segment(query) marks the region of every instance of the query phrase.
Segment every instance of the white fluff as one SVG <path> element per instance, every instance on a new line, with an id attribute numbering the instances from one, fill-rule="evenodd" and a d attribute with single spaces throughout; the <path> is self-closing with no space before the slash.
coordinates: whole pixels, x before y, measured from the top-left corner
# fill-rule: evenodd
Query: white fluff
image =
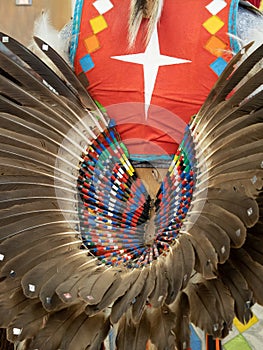
<path id="1" fill-rule="evenodd" d="M 44 11 L 36 21 L 34 25 L 34 36 L 38 37 L 48 44 L 56 51 L 61 55 L 61 57 L 69 63 L 69 53 L 68 55 L 69 47 L 69 43 L 70 37 L 66 38 L 62 36 L 60 31 L 56 30 L 52 25 L 50 21 L 49 13 Z M 54 65 L 47 57 L 38 47 L 33 39 L 30 44 L 29 49 L 31 50 L 55 71 L 57 72 L 56 68 Z"/>

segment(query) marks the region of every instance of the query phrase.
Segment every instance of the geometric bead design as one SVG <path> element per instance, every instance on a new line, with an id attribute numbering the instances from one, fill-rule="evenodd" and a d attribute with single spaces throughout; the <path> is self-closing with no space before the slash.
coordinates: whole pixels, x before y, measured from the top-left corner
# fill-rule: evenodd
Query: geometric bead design
<path id="1" fill-rule="evenodd" d="M 82 69 L 85 73 L 90 70 L 95 66 L 90 55 L 88 54 L 84 56 L 79 60 L 79 61 L 82 68 Z"/>
<path id="2" fill-rule="evenodd" d="M 259 321 L 256 315 L 255 314 L 247 324 L 242 324 L 236 317 L 233 322 L 235 326 L 238 330 L 241 333 L 245 331 L 255 324 Z"/>
<path id="3" fill-rule="evenodd" d="M 227 63 L 222 57 L 218 57 L 215 61 L 210 64 L 210 68 L 218 75 L 216 76 L 220 76 L 227 65 Z"/>
<path id="4" fill-rule="evenodd" d="M 211 17 L 203 23 L 204 28 L 211 34 L 213 35 L 218 31 L 224 26 L 224 22 L 217 16 L 215 15 Z"/>
<path id="5" fill-rule="evenodd" d="M 215 56 L 218 57 L 222 56 L 223 53 L 227 46 L 227 44 L 217 37 L 215 36 L 211 36 L 205 45 L 205 48 L 211 53 Z"/>
<path id="6" fill-rule="evenodd" d="M 236 349 L 245 350 L 251 350 L 251 348 L 246 340 L 243 336 L 244 335 L 240 334 L 238 335 L 229 341 L 224 344 L 224 350 L 238 350 Z"/>
<path id="7" fill-rule="evenodd" d="M 98 0 L 94 2 L 93 5 L 101 15 L 107 12 L 114 7 L 113 6 L 113 5 L 110 0 Z"/>
<path id="8" fill-rule="evenodd" d="M 94 34 L 96 34 L 102 31 L 108 27 L 108 25 L 103 15 L 100 15 L 94 18 L 90 19 L 90 24 L 92 28 Z"/>
<path id="9" fill-rule="evenodd" d="M 84 43 L 88 53 L 91 53 L 95 51 L 100 48 L 100 44 L 98 39 L 96 35 L 92 35 L 88 37 L 84 40 Z"/>
<path id="10" fill-rule="evenodd" d="M 227 4 L 224 0 L 214 0 L 206 6 L 206 8 L 212 15 L 216 15 L 218 13 L 224 8 L 228 5 Z"/>

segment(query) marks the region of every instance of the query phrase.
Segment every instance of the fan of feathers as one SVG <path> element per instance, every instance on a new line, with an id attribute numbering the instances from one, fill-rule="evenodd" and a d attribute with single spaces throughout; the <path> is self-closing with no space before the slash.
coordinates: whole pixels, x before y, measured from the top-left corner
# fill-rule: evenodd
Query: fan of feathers
<path id="1" fill-rule="evenodd" d="M 231 328 L 233 318 L 237 317 L 242 323 L 248 322 L 252 315 L 251 306 L 256 302 L 263 305 L 263 201 L 262 190 L 263 156 L 263 94 L 262 46 L 246 57 L 246 49 L 236 55 L 228 65 L 199 112 L 188 125 L 183 139 L 155 198 L 151 198 L 130 160 L 127 151 L 113 123 L 102 108 L 94 101 L 72 71 L 51 47 L 36 37 L 35 41 L 60 70 L 60 77 L 27 49 L 10 37 L 1 32 L 0 77 L 0 198 L 0 327 L 6 329 L 8 340 L 15 343 L 23 343 L 24 349 L 99 349 L 110 332 L 116 334 L 115 345 L 117 349 L 145 349 L 148 343 L 158 349 L 186 349 L 189 345 L 189 324 L 192 323 L 214 337 L 225 337 Z"/>

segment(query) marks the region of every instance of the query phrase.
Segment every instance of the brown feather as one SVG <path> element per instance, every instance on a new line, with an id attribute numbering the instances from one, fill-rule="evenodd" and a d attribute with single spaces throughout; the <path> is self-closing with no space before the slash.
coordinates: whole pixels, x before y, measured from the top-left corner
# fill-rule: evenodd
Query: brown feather
<path id="1" fill-rule="evenodd" d="M 233 69 L 236 63 L 240 60 L 242 56 L 251 44 L 244 49 L 245 50 L 240 51 L 238 55 L 233 57 L 224 73 L 221 76 L 217 83 L 212 90 L 206 101 L 200 111 L 200 114 L 207 114 L 206 118 L 211 117 L 211 111 L 209 114 L 209 110 L 213 111 L 220 102 L 224 100 L 227 96 L 235 87 L 251 70 L 260 60 L 262 57 L 262 45 L 258 48 L 250 55 L 248 57 L 235 71 Z M 246 90 L 246 86 L 242 89 L 246 91 L 240 97 L 240 99 L 245 97 L 249 95 L 249 91 Z M 231 74 L 231 80 L 226 78 Z M 250 85 L 251 85 L 255 88 L 253 83 L 250 81 Z M 232 101 L 231 106 L 235 105 L 233 100 Z"/>
<path id="2" fill-rule="evenodd" d="M 101 270 L 97 270 L 94 274 L 89 277 L 86 282 L 79 286 L 79 296 L 86 302 L 91 305 L 99 304 L 103 298 L 105 294 L 112 284 L 118 277 L 118 275 L 125 271 L 121 268 L 115 267 L 110 268 Z"/>
<path id="3" fill-rule="evenodd" d="M 174 332 L 176 337 L 175 339 L 176 345 L 176 349 L 179 350 L 183 350 L 190 347 L 190 307 L 188 298 L 186 294 L 182 292 L 178 295 L 178 296 L 175 302 L 171 307 L 172 310 L 176 316 L 176 319 L 175 326 L 173 329 Z"/>
<path id="4" fill-rule="evenodd" d="M 62 237 L 53 237 L 50 243 L 49 251 L 46 252 L 47 245 L 46 240 L 40 241 L 39 245 L 35 245 L 34 250 L 29 257 L 27 251 L 22 253 L 16 257 L 6 263 L 6 264 L 2 270 L 2 274 L 7 277 L 12 269 L 17 277 L 21 277 L 33 267 L 35 266 L 35 264 L 47 259 L 48 255 L 50 258 L 55 256 L 61 252 L 63 254 L 65 251 L 73 249 L 78 249 L 80 245 L 79 241 L 72 239 L 72 237 L 64 235 L 66 236 Z"/>
<path id="5" fill-rule="evenodd" d="M 80 100 L 85 108 L 96 111 L 98 112 L 98 108 L 94 101 L 92 100 L 84 86 L 83 86 L 67 63 L 63 60 L 61 56 L 58 55 L 54 49 L 37 37 L 33 37 L 38 46 L 51 60 L 57 67 L 67 80 L 68 83 L 71 89 L 75 89 L 77 93 Z M 45 48 L 43 51 L 43 47 Z M 98 113 L 101 114 L 101 112 Z"/>
<path id="6" fill-rule="evenodd" d="M 15 235 L 3 241 L 0 245 L 0 253 L 4 257 L 0 263 L 1 270 L 4 265 L 11 260 L 22 254 L 30 253 L 31 247 L 27 245 L 29 241 L 33 244 L 40 242 L 42 242 L 46 239 L 50 239 L 55 238 L 66 236 L 71 237 L 72 241 L 77 238 L 76 233 L 72 232 L 71 228 L 66 226 L 63 222 L 59 222 L 54 225 L 43 225 L 42 227 L 38 227 L 38 234 L 34 234 L 35 227 L 27 229 L 17 235 Z"/>
<path id="7" fill-rule="evenodd" d="M 148 297 L 152 292 L 154 288 L 155 284 L 156 275 L 155 273 L 155 269 L 150 266 L 149 273 L 148 277 L 147 277 L 144 285 L 143 288 L 140 293 L 136 298 L 136 301 L 132 304 L 132 308 L 131 312 L 132 312 L 131 316 L 134 323 L 138 323 L 140 321 L 144 311 L 146 303 L 147 303 Z"/>
<path id="8" fill-rule="evenodd" d="M 225 143 L 220 143 L 223 149 L 227 147 L 227 143 L 232 141 L 228 138 L 231 134 L 236 135 L 233 137 L 238 137 L 240 131 L 254 124 L 260 124 L 262 121 L 262 114 L 261 110 L 262 108 L 263 94 L 262 91 L 245 100 L 242 104 L 232 108 L 220 114 L 220 105 L 218 106 L 217 115 L 211 117 L 207 123 L 202 124 L 202 119 L 200 119 L 201 124 L 200 129 L 195 138 L 195 142 L 198 143 L 198 146 L 206 150 L 207 148 L 220 151 L 219 145 L 221 140 L 225 138 L 229 141 Z M 206 153 L 209 158 L 213 153 Z"/>
<path id="9" fill-rule="evenodd" d="M 69 259 L 67 263 L 67 268 L 63 269 L 63 273 L 59 270 L 44 283 L 40 291 L 39 297 L 42 302 L 44 307 L 48 310 L 52 310 L 58 305 L 59 308 L 62 307 L 80 302 L 78 295 L 78 284 L 76 284 L 72 287 L 71 282 L 74 281 L 74 277 L 77 276 L 78 280 L 85 279 L 83 280 L 88 280 L 89 277 L 95 270 L 97 268 L 96 259 L 88 258 L 88 256 L 84 264 L 87 268 L 83 270 L 79 270 L 79 274 L 75 274 L 78 269 L 79 265 L 77 260 L 71 264 Z M 67 282 L 71 281 L 69 284 L 72 288 L 67 288 L 68 286 Z M 73 287 L 75 287 L 74 293 L 73 291 Z"/>
<path id="10" fill-rule="evenodd" d="M 19 57 L 33 69 L 61 95 L 66 97 L 70 100 L 76 101 L 76 96 L 72 92 L 60 78 L 42 61 L 29 50 L 24 46 L 11 37 L 9 37 L 8 41 L 5 41 L 5 46 L 16 55 Z M 7 35 L 3 33 L 0 33 L 0 38 L 7 37 Z"/>
<path id="11" fill-rule="evenodd" d="M 242 275 L 248 283 L 250 289 L 252 290 L 255 301 L 262 305 L 263 305 L 263 292 L 262 294 L 263 286 L 263 266 L 253 260 L 251 256 L 242 248 L 238 249 L 234 249 L 231 253 L 231 257 L 230 261 L 234 266 Z"/>
<path id="12" fill-rule="evenodd" d="M 224 99 L 225 94 L 225 97 L 233 88 L 233 86 L 229 85 L 228 86 L 229 78 L 232 74 L 236 67 L 238 62 L 242 59 L 242 57 L 252 45 L 251 42 L 235 55 L 234 55 L 229 63 L 223 72 L 220 76 L 218 80 L 211 90 L 205 102 L 200 110 L 200 114 L 205 114 L 208 108 L 210 109 L 214 107 L 212 103 L 215 99 L 220 93 L 221 98 L 219 99 Z M 257 51 L 250 59 L 249 64 L 243 64 L 236 74 L 235 72 L 236 78 L 230 83 L 235 86 L 243 77 L 243 76 L 247 74 L 254 65 L 258 58 L 257 57 L 259 53 Z M 227 91 L 225 88 L 225 85 L 228 85 Z M 214 102 L 214 105 L 217 105 L 218 102 Z M 225 93 L 222 96 L 222 92 Z"/>
<path id="13" fill-rule="evenodd" d="M 123 315 L 118 325 L 118 328 L 116 342 L 117 349 L 127 349 L 134 350 L 145 349 L 148 340 L 150 335 L 150 321 L 148 317 L 147 313 L 144 312 L 141 319 L 139 323 L 134 323 L 127 315 Z"/>
<path id="14" fill-rule="evenodd" d="M 162 306 L 167 296 L 168 290 L 168 281 L 166 277 L 165 270 L 166 272 L 165 260 L 163 257 L 159 257 L 158 261 L 157 262 L 153 262 L 152 267 L 153 268 L 155 269 L 156 273 L 155 284 L 154 288 L 152 292 L 149 296 L 149 301 L 151 305 L 155 308 Z"/>
<path id="15" fill-rule="evenodd" d="M 207 191 L 204 191 L 205 195 L 206 195 L 207 199 L 206 201 L 208 205 L 213 204 L 233 214 L 242 220 L 242 221 L 247 227 L 251 227 L 258 221 L 259 215 L 258 205 L 257 205 L 256 201 L 252 198 L 247 197 L 244 193 L 238 192 L 233 188 L 232 191 L 227 191 L 222 188 L 211 188 L 209 187 Z"/>
<path id="16" fill-rule="evenodd" d="M 59 99 L 55 97 L 48 103 L 29 93 L 20 87 L 11 82 L 0 77 L 0 87 L 9 98 L 0 95 L 1 105 L 0 109 L 3 122 L 4 124 L 6 115 L 13 115 L 10 119 L 10 124 L 6 124 L 7 128 L 16 131 L 22 130 L 27 127 L 29 135 L 33 136 L 46 129 L 46 137 L 52 135 L 57 137 L 52 140 L 61 140 L 66 139 L 71 145 L 68 151 L 72 151 L 76 145 L 74 138 L 72 136 L 77 135 L 81 140 L 85 141 L 85 134 L 90 126 L 94 126 L 94 122 L 92 122 L 89 112 L 84 112 L 78 105 L 68 103 L 70 102 L 65 103 L 63 99 Z M 19 123 L 20 117 L 25 122 L 25 126 L 23 122 Z M 17 127 L 15 129 L 13 125 L 16 120 Z M 70 131 L 70 138 L 68 132 Z"/>
<path id="17" fill-rule="evenodd" d="M 262 224 L 258 223 L 258 227 L 260 224 L 261 230 L 258 230 L 259 235 L 258 233 L 257 235 L 255 234 L 249 233 L 248 232 L 246 241 L 243 247 L 253 259 L 255 261 L 262 265 L 263 265 L 263 235 Z M 253 227 L 251 230 L 256 229 L 256 226 L 255 229 Z"/>
<path id="18" fill-rule="evenodd" d="M 124 349 L 129 347 L 130 348 L 134 338 L 135 338 L 136 332 L 136 325 L 128 318 L 126 314 L 121 317 L 121 318 L 118 325 L 117 335 L 116 339 L 116 343 L 117 349 Z"/>
<path id="19" fill-rule="evenodd" d="M 225 231 L 218 225 L 212 221 L 206 216 L 201 214 L 196 221 L 196 216 L 190 214 L 187 218 L 191 225 L 195 225 L 196 230 L 192 230 L 187 228 L 187 222 L 185 222 L 185 227 L 186 231 L 189 231 L 192 235 L 197 234 L 196 238 L 198 239 L 198 236 L 205 236 L 213 246 L 217 254 L 219 263 L 223 263 L 228 259 L 230 251 L 230 241 L 229 237 Z M 192 217 L 195 220 L 191 221 Z"/>
<path id="20" fill-rule="evenodd" d="M 238 129 L 238 122 L 236 122 L 236 125 L 233 131 L 222 135 L 222 137 L 217 138 L 211 137 L 211 140 L 208 138 L 203 139 L 203 141 L 199 140 L 195 140 L 196 144 L 196 148 L 197 152 L 196 157 L 201 158 L 202 154 L 206 160 L 206 158 L 212 158 L 215 153 L 217 158 L 221 157 L 223 161 L 228 155 L 227 149 L 229 150 L 241 147 L 246 144 L 257 141 L 262 139 L 262 123 L 261 121 L 253 123 L 253 119 L 251 120 L 248 126 Z M 253 115 L 248 117 L 253 118 Z"/>
<path id="21" fill-rule="evenodd" d="M 44 327 L 36 334 L 27 350 L 41 349 L 45 349 L 56 350 L 60 348 L 61 343 L 65 337 L 67 333 L 67 329 L 72 325 L 77 317 L 81 314 L 82 310 L 80 307 L 73 307 L 57 312 L 51 315 L 48 319 Z"/>
<path id="22" fill-rule="evenodd" d="M 176 316 L 171 310 L 168 306 L 164 305 L 156 309 L 155 308 L 148 310 L 149 314 L 149 318 L 151 323 L 151 330 L 150 339 L 152 343 L 156 346 L 158 350 L 164 350 L 168 349 L 171 350 L 175 348 L 175 335 L 173 329 L 175 326 Z"/>
<path id="23" fill-rule="evenodd" d="M 194 270 L 195 260 L 195 254 L 193 246 L 190 241 L 188 237 L 188 236 L 183 234 L 179 236 L 178 240 L 180 244 L 178 249 L 181 249 L 182 255 L 182 263 L 184 267 L 184 272 L 182 284 L 181 289 L 184 289 L 188 283 Z"/>
<path id="24" fill-rule="evenodd" d="M 221 336 L 222 325 L 219 326 L 220 322 L 220 316 L 217 312 L 216 306 L 217 306 L 216 298 L 212 291 L 203 283 L 189 283 L 186 289 L 186 294 L 188 295 L 190 306 L 190 318 L 193 323 L 200 328 L 209 334 L 213 334 L 216 338 Z"/>
<path id="25" fill-rule="evenodd" d="M 127 271 L 122 273 L 112 284 L 109 288 L 104 295 L 103 299 L 97 305 L 91 306 L 93 305 L 88 305 L 85 310 L 88 315 L 93 315 L 97 313 L 99 311 L 103 310 L 117 300 L 126 293 L 137 279 L 141 271 L 137 270 L 130 270 L 132 271 Z"/>
<path id="26" fill-rule="evenodd" d="M 39 331 L 44 326 L 48 316 L 47 312 L 43 308 L 41 304 L 37 301 L 32 301 L 21 311 L 20 311 L 9 325 L 7 329 L 7 337 L 10 341 L 15 342 L 20 341 L 34 337 Z M 15 333 L 16 328 L 18 330 L 18 334 Z"/>
<path id="27" fill-rule="evenodd" d="M 175 299 L 182 285 L 184 276 L 184 269 L 182 252 L 180 248 L 180 243 L 176 242 L 169 251 L 165 260 L 165 269 L 166 277 L 168 282 L 168 286 L 167 295 L 165 301 L 166 304 L 169 305 L 174 302 Z"/>
<path id="28" fill-rule="evenodd" d="M 189 229 L 189 233 L 183 229 L 181 232 L 182 234 L 186 234 L 193 246 L 195 253 L 195 267 L 196 271 L 200 272 L 205 278 L 210 279 L 216 277 L 215 273 L 217 268 L 218 261 L 216 253 L 213 246 L 205 236 L 199 235 L 199 231 L 197 227 L 193 226 Z"/>
<path id="29" fill-rule="evenodd" d="M 30 302 L 24 295 L 19 285 L 15 288 L 14 289 L 6 288 L 5 289 L 3 285 L 1 286 L 0 301 L 0 311 L 2 318 L 1 316 L 0 323 L 1 327 L 7 328 L 8 326 L 16 316 L 18 314 L 27 306 L 31 303 Z"/>
<path id="30" fill-rule="evenodd" d="M 140 293 L 143 288 L 144 284 L 149 272 L 149 269 L 150 268 L 146 267 L 141 270 L 139 275 L 138 276 L 138 277 L 129 290 L 122 296 L 117 299 L 114 303 L 112 307 L 112 310 L 110 318 L 112 323 L 117 323 L 121 317 L 128 309 L 136 299 L 136 298 Z"/>
<path id="31" fill-rule="evenodd" d="M 228 152 L 220 150 L 219 152 L 217 151 L 211 156 L 211 160 L 206 158 L 207 167 L 208 167 L 210 171 L 215 168 L 220 166 L 223 170 L 223 165 L 226 165 L 228 162 L 230 165 L 235 163 L 241 158 L 250 158 L 254 155 L 258 154 L 262 154 L 262 146 L 263 142 L 262 140 L 259 140 L 244 144 L 241 146 L 233 148 L 231 147 L 228 148 Z"/>
<path id="32" fill-rule="evenodd" d="M 105 270 L 105 266 L 99 266 L 97 259 L 89 257 L 85 263 L 80 266 L 76 265 L 71 268 L 69 263 L 69 269 L 66 270 L 64 275 L 54 276 L 52 280 L 51 279 L 47 285 L 48 289 L 44 292 L 43 288 L 43 296 L 47 293 L 49 288 L 53 288 L 54 282 L 56 286 L 56 293 L 61 300 L 65 303 L 69 305 L 79 300 L 79 286 L 90 278 L 94 274 L 96 274 L 98 269 L 101 271 Z"/>
<path id="33" fill-rule="evenodd" d="M 246 236 L 246 228 L 244 224 L 238 217 L 221 207 L 211 202 L 209 204 L 205 204 L 202 210 L 202 214 L 208 217 L 211 221 L 215 223 L 219 226 L 228 234 L 231 241 L 231 246 L 238 247 L 242 246 L 245 240 Z M 193 208 L 191 211 L 191 215 L 193 214 L 196 216 L 201 215 L 195 211 L 195 204 L 193 204 Z M 224 218 L 224 220 L 221 219 Z"/>
<path id="34" fill-rule="evenodd" d="M 65 275 L 69 268 L 71 272 L 75 269 L 70 266 L 82 265 L 89 259 L 86 254 L 85 250 L 81 250 L 76 253 L 70 251 L 57 255 L 53 258 L 36 265 L 36 266 L 26 273 L 22 278 L 21 283 L 23 290 L 24 294 L 29 298 L 35 298 L 39 297 L 39 294 L 43 287 L 53 276 L 58 275 Z M 54 294 L 55 290 L 50 292 L 50 296 Z M 31 286 L 34 286 L 33 291 Z"/>
<path id="35" fill-rule="evenodd" d="M 92 317 L 82 314 L 75 318 L 73 322 L 69 325 L 61 342 L 60 348 L 69 350 L 73 350 L 77 349 L 79 350 L 92 349 L 97 350 L 101 349 L 101 345 L 104 339 L 109 332 L 110 326 L 109 319 L 106 318 L 104 313 L 100 313 Z"/>
<path id="36" fill-rule="evenodd" d="M 227 191 L 228 189 L 232 190 L 233 188 L 240 192 L 244 192 L 248 197 L 256 197 L 258 194 L 258 190 L 263 187 L 263 171 L 259 170 L 260 171 L 251 170 L 245 171 L 233 173 L 221 174 L 210 179 L 211 187 L 220 187 L 224 186 Z"/>
<path id="37" fill-rule="evenodd" d="M 212 294 L 216 297 L 216 311 L 220 317 L 219 329 L 221 327 L 221 337 L 225 338 L 228 334 L 232 326 L 232 322 L 234 318 L 234 301 L 229 291 L 222 282 L 222 281 L 218 279 L 206 281 L 204 283 L 209 290 L 211 290 Z"/>
<path id="38" fill-rule="evenodd" d="M 234 267 L 232 263 L 229 261 L 219 267 L 219 275 L 222 280 L 222 282 L 226 285 L 230 292 L 234 301 L 234 309 L 236 317 L 238 318 L 240 322 L 245 323 L 249 322 L 252 316 L 252 311 L 249 309 L 252 304 L 252 293 L 248 286 L 246 281 L 240 272 L 236 269 Z"/>

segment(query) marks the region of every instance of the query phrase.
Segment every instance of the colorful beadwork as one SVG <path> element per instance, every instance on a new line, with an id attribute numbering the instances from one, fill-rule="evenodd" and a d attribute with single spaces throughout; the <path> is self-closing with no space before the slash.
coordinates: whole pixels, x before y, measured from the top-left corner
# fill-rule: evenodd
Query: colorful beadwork
<path id="1" fill-rule="evenodd" d="M 78 181 L 78 187 L 80 195 L 79 208 L 79 216 L 81 232 L 84 245 L 105 264 L 114 265 L 123 264 L 129 267 L 139 267 L 147 265 L 167 251 L 177 236 L 190 205 L 195 181 L 195 175 L 193 165 L 194 154 L 189 137 L 189 130 L 187 130 L 184 138 L 172 162 L 155 200 L 151 199 L 145 187 L 128 158 L 126 151 L 115 128 L 111 127 L 99 135 L 87 149 L 80 166 Z"/>

